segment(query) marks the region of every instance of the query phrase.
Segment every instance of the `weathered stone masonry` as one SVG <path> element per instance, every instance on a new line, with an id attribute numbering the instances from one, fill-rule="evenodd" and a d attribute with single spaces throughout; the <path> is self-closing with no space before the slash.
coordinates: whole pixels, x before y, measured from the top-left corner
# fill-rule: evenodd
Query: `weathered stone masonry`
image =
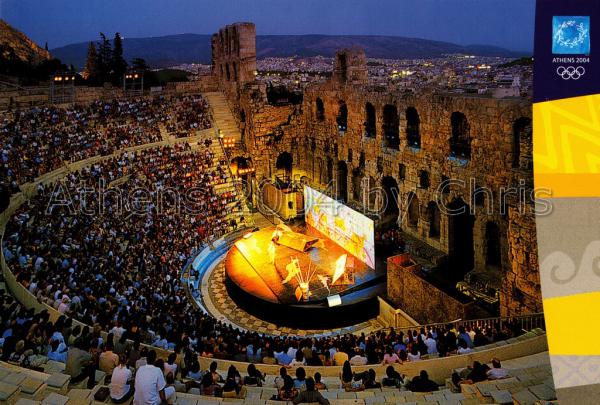
<path id="1" fill-rule="evenodd" d="M 268 104 L 264 85 L 253 81 L 256 68 L 254 26 L 246 22 L 226 27 L 213 36 L 213 71 L 228 99 L 243 134 L 241 154 L 251 157 L 258 179 L 272 177 L 276 172 L 275 163 L 280 153 L 287 152 L 293 156 L 293 173 L 308 177 L 313 184 L 322 185 L 335 180 L 337 197 L 354 204 L 364 202 L 377 205 L 383 200 L 368 191 L 383 186 L 386 198 L 398 193 L 395 201 L 381 217 L 381 221 L 397 220 L 402 230 L 452 258 L 460 252 L 473 252 L 462 262 L 481 272 L 495 272 L 503 275 L 500 298 L 501 314 L 510 315 L 541 311 L 541 304 L 534 216 L 531 201 L 520 203 L 518 193 L 507 189 L 522 187 L 528 200 L 532 183 L 531 160 L 531 100 L 516 98 L 497 99 L 475 95 L 445 94 L 426 89 L 417 92 L 369 86 L 364 52 L 356 49 L 341 50 L 338 54 L 331 80 L 309 86 L 305 91 L 302 106 L 276 106 Z M 465 207 L 475 215 L 465 220 L 472 221 L 472 249 L 469 245 L 470 231 L 463 228 L 455 230 L 459 223 L 445 208 Z M 439 192 L 441 183 L 449 179 L 453 182 L 444 193 Z M 448 276 L 455 278 L 465 275 L 462 271 Z M 231 72 L 227 81 L 227 64 Z"/>

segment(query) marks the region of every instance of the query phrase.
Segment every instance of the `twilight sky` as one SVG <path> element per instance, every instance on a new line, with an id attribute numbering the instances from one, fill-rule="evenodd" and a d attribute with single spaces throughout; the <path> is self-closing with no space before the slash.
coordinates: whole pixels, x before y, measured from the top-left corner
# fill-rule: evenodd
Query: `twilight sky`
<path id="1" fill-rule="evenodd" d="M 258 34 L 328 34 L 395 35 L 440 40 L 462 44 L 490 44 L 521 51 L 532 51 L 533 43 L 535 0 L 237 0 L 0 0 L 0 17 L 28 35 L 42 46 L 47 41 L 50 48 L 95 39 L 101 31 L 112 37 L 117 30 L 127 37 L 142 37 L 184 33 L 211 34 L 221 26 L 238 21 L 250 21 L 256 24 Z"/>

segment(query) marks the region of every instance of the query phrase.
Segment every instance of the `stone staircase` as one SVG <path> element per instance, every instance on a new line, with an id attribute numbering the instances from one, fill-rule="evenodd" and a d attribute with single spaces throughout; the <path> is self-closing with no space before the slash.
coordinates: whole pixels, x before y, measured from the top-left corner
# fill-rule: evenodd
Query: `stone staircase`
<path id="1" fill-rule="evenodd" d="M 218 130 L 220 130 L 225 138 L 233 138 L 237 142 L 241 142 L 241 133 L 231 110 L 223 93 L 219 92 L 210 92 L 202 94 L 209 102 L 212 112 L 214 127 Z"/>

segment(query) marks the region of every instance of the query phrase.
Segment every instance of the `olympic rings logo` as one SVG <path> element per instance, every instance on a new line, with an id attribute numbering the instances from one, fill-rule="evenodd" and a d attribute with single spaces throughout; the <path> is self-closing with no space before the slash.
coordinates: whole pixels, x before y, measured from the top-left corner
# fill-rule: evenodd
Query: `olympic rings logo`
<path id="1" fill-rule="evenodd" d="M 586 72 L 583 66 L 574 67 L 574 66 L 563 67 L 565 66 L 559 66 L 555 72 L 564 80 L 577 80 L 583 76 Z"/>

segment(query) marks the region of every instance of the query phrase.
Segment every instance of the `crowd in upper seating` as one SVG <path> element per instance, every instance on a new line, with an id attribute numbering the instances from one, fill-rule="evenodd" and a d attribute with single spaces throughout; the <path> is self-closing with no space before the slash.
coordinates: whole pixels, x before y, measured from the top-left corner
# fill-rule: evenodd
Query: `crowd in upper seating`
<path id="1" fill-rule="evenodd" d="M 59 168 L 66 162 L 75 161 L 98 155 L 106 155 L 127 147 L 159 141 L 162 139 L 158 123 L 162 123 L 173 130 L 177 129 L 196 130 L 209 128 L 211 124 L 207 102 L 199 96 L 183 96 L 144 98 L 126 100 L 96 101 L 90 104 L 67 107 L 48 106 L 6 112 L 0 122 L 0 178 L 15 190 L 22 184 L 30 181 L 42 174 Z"/>
<path id="2" fill-rule="evenodd" d="M 191 95 L 187 96 L 182 96 L 173 107 L 170 114 L 171 116 L 167 122 L 166 127 L 169 132 L 173 133 L 178 137 L 186 137 L 191 136 L 191 132 L 204 129 L 211 127 L 211 118 L 209 112 L 209 106 L 207 101 L 199 95 Z"/>

